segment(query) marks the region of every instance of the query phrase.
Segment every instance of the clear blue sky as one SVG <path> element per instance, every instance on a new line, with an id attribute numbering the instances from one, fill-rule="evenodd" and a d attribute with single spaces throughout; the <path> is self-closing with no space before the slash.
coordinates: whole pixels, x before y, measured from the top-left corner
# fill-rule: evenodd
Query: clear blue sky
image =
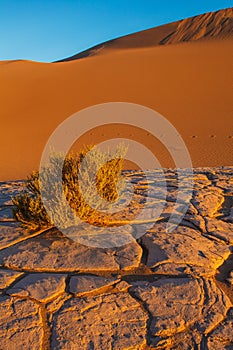
<path id="1" fill-rule="evenodd" d="M 0 0 L 0 60 L 11 59 L 26 59 L 45 62 L 57 60 L 72 55 L 104 41 L 127 34 L 198 14 L 233 6 L 233 0 L 53 0 Z"/>

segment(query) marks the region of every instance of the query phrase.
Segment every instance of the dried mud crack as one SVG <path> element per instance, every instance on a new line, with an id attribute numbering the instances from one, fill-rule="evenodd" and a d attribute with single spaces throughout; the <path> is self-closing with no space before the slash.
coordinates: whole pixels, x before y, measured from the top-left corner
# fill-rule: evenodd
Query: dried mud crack
<path id="1" fill-rule="evenodd" d="M 136 350 L 161 349 L 184 350 L 193 349 L 208 350 L 233 348 L 232 330 L 233 326 L 233 223 L 232 212 L 233 168 L 229 167 L 195 169 L 194 176 L 195 187 L 189 208 L 180 225 L 171 233 L 166 232 L 166 225 L 173 210 L 177 192 L 177 173 L 172 170 L 165 170 L 168 191 L 161 220 L 152 224 L 141 237 L 124 246 L 116 248 L 96 248 L 84 246 L 65 237 L 55 228 L 41 232 L 27 233 L 11 218 L 11 194 L 21 191 L 20 182 L 0 183 L 1 194 L 0 227 L 0 329 L 1 349 L 5 350 L 95 349 Z M 160 184 L 159 173 L 154 170 L 149 175 L 154 208 L 161 202 L 165 188 Z M 138 195 L 143 196 L 146 181 L 141 173 L 127 173 L 127 179 L 132 181 L 137 185 Z M 153 211 L 153 205 L 147 208 Z M 135 224 L 134 233 L 138 229 Z"/>

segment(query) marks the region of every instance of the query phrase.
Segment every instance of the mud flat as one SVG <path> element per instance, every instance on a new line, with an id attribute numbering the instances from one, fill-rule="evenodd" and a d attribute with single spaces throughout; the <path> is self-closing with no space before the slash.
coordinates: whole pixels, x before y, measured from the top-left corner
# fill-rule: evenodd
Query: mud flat
<path id="1" fill-rule="evenodd" d="M 145 196 L 147 185 L 154 186 L 155 190 L 151 192 L 155 206 L 164 200 L 165 204 L 160 221 L 156 222 L 138 239 L 122 247 L 106 248 L 89 247 L 73 241 L 61 234 L 56 228 L 32 233 L 26 232 L 11 216 L 11 196 L 22 191 L 23 181 L 0 182 L 0 329 L 1 349 L 34 350 L 43 349 L 123 349 L 201 349 L 205 350 L 222 349 L 228 350 L 233 348 L 233 254 L 233 218 L 232 214 L 233 200 L 233 167 L 220 167 L 218 168 L 198 168 L 194 170 L 194 189 L 188 210 L 178 227 L 171 233 L 166 232 L 166 226 L 174 207 L 178 189 L 176 173 L 173 169 L 165 171 L 167 187 L 159 186 L 158 172 L 153 171 L 149 174 L 150 184 L 146 184 L 141 172 L 127 172 L 127 181 L 132 181 L 137 187 L 139 197 Z M 135 224 L 132 232 L 137 232 L 138 228 Z M 165 201 L 163 194 L 167 190 Z"/>

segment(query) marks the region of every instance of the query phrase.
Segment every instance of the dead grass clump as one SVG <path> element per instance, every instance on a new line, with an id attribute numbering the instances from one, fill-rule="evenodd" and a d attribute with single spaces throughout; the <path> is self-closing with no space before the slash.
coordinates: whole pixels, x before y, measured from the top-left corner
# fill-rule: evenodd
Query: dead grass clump
<path id="1" fill-rule="evenodd" d="M 99 214 L 99 210 L 103 209 L 103 200 L 108 203 L 114 205 L 124 187 L 124 182 L 121 177 L 124 159 L 127 149 L 122 143 L 116 149 L 114 153 L 109 150 L 105 153 L 100 151 L 98 148 L 90 146 L 78 153 L 70 153 L 65 159 L 63 163 L 64 157 L 60 154 L 51 153 L 49 164 L 42 169 L 39 176 L 39 172 L 34 172 L 29 176 L 24 193 L 13 198 L 14 209 L 13 210 L 14 217 L 28 229 L 33 230 L 45 228 L 54 226 L 54 222 L 59 218 L 60 226 L 66 228 L 78 224 L 82 220 L 92 224 L 97 224 L 102 222 Z M 58 182 L 58 173 L 62 166 L 63 162 L 62 179 L 62 186 L 64 197 L 61 196 L 60 185 Z M 46 202 L 46 210 L 42 201 L 41 190 L 43 190 L 43 198 Z M 43 189 L 41 189 L 41 179 L 43 184 Z M 95 178 L 92 174 L 96 174 Z M 82 194 L 85 193 L 85 198 Z M 67 208 L 67 201 L 69 205 Z"/>

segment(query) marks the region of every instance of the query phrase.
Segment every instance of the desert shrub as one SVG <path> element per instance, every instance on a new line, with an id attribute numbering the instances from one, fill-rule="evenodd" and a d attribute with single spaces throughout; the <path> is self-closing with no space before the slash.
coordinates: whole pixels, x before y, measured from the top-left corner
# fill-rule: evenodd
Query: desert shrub
<path id="1" fill-rule="evenodd" d="M 20 222 L 28 229 L 34 230 L 53 226 L 59 216 L 60 226 L 66 228 L 78 224 L 82 220 L 94 224 L 106 224 L 108 215 L 100 214 L 103 207 L 103 203 L 102 199 L 110 205 L 114 205 L 124 187 L 124 182 L 121 178 L 124 158 L 127 148 L 122 144 L 117 146 L 115 153 L 112 153 L 109 149 L 106 153 L 101 152 L 98 148 L 90 146 L 78 153 L 71 153 L 67 155 L 63 163 L 63 158 L 62 154 L 51 153 L 48 165 L 42 168 L 40 172 L 33 172 L 27 180 L 25 191 L 12 199 L 14 206 L 13 213 L 16 220 Z M 62 166 L 62 186 L 64 197 L 61 196 L 58 180 L 58 173 Z M 42 201 L 41 193 L 43 193 L 43 198 L 46 202 L 46 210 Z M 41 180 L 43 184 L 43 188 L 41 188 Z M 92 174 L 97 174 L 94 178 Z M 67 208 L 67 201 L 69 205 Z"/>

